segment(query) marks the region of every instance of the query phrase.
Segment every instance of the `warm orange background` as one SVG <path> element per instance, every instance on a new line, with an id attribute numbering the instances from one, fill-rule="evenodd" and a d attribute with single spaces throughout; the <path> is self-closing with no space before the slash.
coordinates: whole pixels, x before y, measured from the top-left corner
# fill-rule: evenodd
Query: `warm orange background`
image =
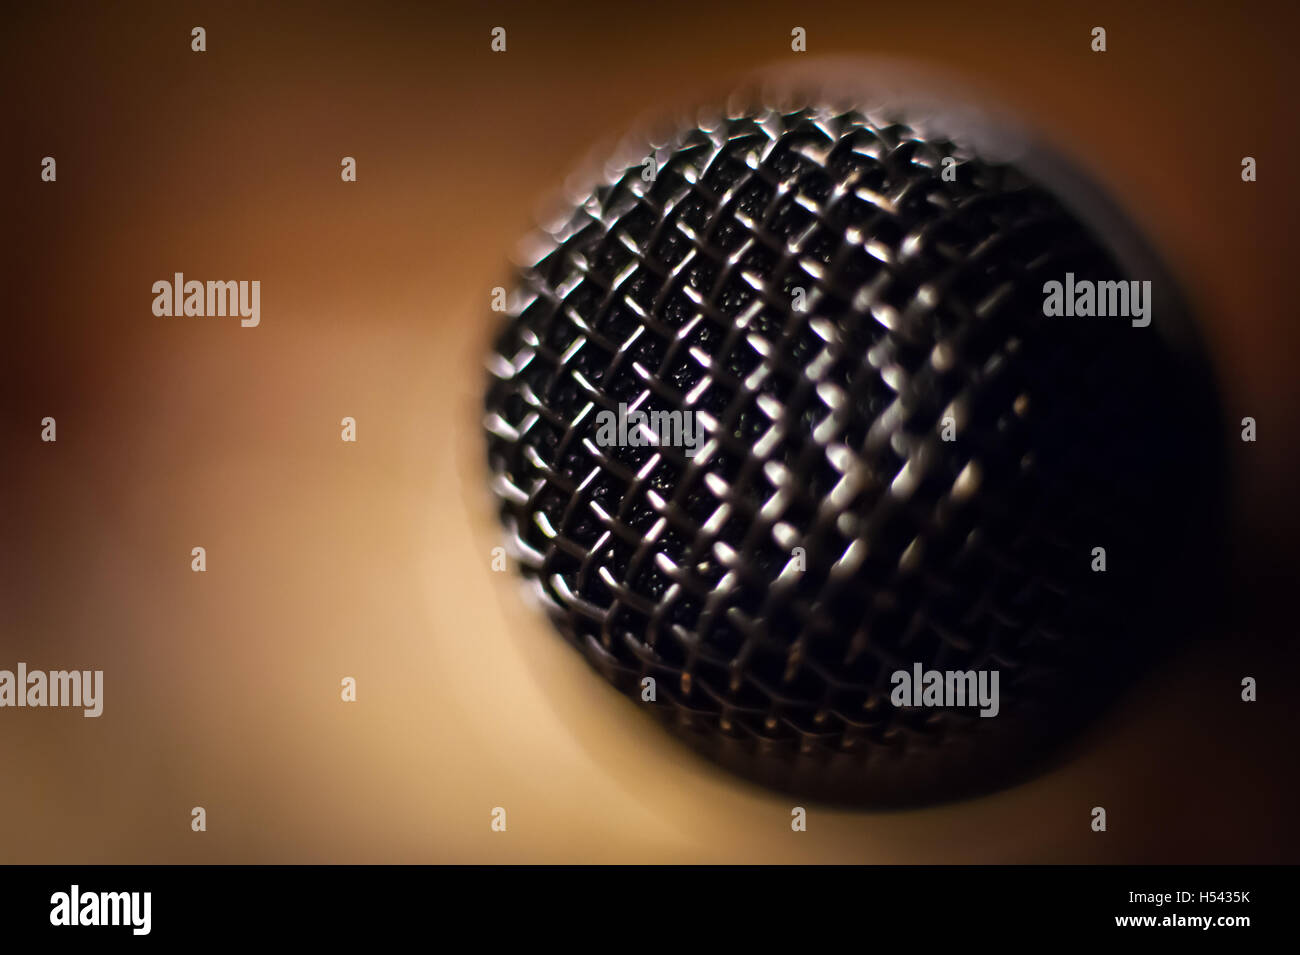
<path id="1" fill-rule="evenodd" d="M 98 721 L 64 710 L 0 710 L 0 862 L 576 861 L 1296 861 L 1294 615 L 1297 463 L 1295 264 L 1294 6 L 1175 4 L 1165 13 L 1116 5 L 853 4 L 612 4 L 427 7 L 422 4 L 85 4 L 8 12 L 2 37 L 5 350 L 0 588 L 0 668 L 104 668 L 105 713 Z M 497 532 L 485 488 L 477 418 L 490 293 L 535 209 L 589 149 L 641 115 L 728 85 L 755 68 L 789 62 L 791 27 L 806 27 L 810 53 L 905 56 L 967 75 L 1091 170 L 1142 222 L 1199 299 L 1230 418 L 1258 417 L 1259 443 L 1236 443 L 1235 626 L 1157 672 L 1081 741 L 1063 765 L 1014 790 L 959 805 L 886 815 L 813 808 L 807 833 L 789 831 L 791 799 L 743 785 L 690 755 L 611 690 L 519 600 L 513 577 L 489 572 Z M 177 271 L 197 279 L 261 279 L 263 321 L 153 317 L 151 284 Z M 1242 675 L 1260 679 L 1260 703 L 1237 701 Z M 1259 182 L 1240 182 L 1241 156 L 1259 159 Z M 58 418 L 58 444 L 38 440 L 43 416 Z M 508 53 L 489 52 L 489 30 L 507 27 Z M 341 677 L 358 679 L 359 702 L 339 702 Z M 1089 831 L 1093 805 L 1108 808 L 1110 831 Z M 339 441 L 342 416 L 358 419 L 358 444 Z M 507 807 L 509 832 L 489 831 L 491 807 Z M 359 182 L 339 181 L 342 156 L 357 157 Z M 208 832 L 190 832 L 190 807 L 207 807 Z M 1107 27 L 1109 52 L 1091 53 L 1089 30 Z M 193 546 L 208 548 L 208 573 L 189 571 Z M 38 180 L 44 155 L 58 159 L 58 183 Z M 189 51 L 194 25 L 207 28 L 208 53 Z"/>

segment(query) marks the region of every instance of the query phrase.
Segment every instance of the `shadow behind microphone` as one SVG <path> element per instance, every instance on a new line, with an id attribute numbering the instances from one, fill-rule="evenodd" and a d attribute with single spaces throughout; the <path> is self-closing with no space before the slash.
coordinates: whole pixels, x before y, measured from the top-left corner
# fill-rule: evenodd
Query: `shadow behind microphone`
<path id="1" fill-rule="evenodd" d="M 491 480 L 514 557 L 554 623 L 604 677 L 711 759 L 755 781 L 814 799 L 890 807 L 951 799 L 1004 786 L 1026 775 L 1190 627 L 1215 570 L 1203 559 L 1221 533 L 1223 473 L 1219 410 L 1202 350 L 1177 285 L 1111 203 L 1056 158 L 1029 148 L 1009 161 L 995 148 L 1013 139 L 985 126 L 817 97 L 774 104 L 754 97 L 625 149 L 537 242 L 518 278 L 490 358 L 484 417 Z"/>

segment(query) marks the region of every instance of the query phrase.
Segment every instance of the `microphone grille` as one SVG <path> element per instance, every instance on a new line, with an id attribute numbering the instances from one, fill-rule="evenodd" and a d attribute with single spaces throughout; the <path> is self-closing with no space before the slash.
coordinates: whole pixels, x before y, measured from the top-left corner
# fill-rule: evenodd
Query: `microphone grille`
<path id="1" fill-rule="evenodd" d="M 1174 290 L 1157 282 L 1153 327 L 1136 328 L 1126 319 L 1044 317 L 1044 282 L 1135 279 L 1055 195 L 1015 166 L 983 159 L 963 143 L 923 134 L 913 125 L 852 110 L 816 106 L 790 110 L 756 108 L 680 131 L 604 180 L 544 236 L 536 259 L 520 271 L 491 359 L 485 409 L 489 467 L 515 557 L 560 629 L 608 680 L 641 701 L 646 678 L 655 680 L 655 712 L 709 755 L 755 779 L 796 790 L 888 804 L 981 788 L 1073 719 L 1148 642 L 1133 624 L 1194 491 L 1186 470 L 1198 454 L 1186 413 L 1190 395 L 1172 339 Z M 891 673 L 924 667 L 1000 672 L 1000 716 L 987 721 L 971 708 L 892 706 Z M 633 410 L 702 429 L 697 451 L 650 428 L 611 443 L 599 425 Z M 1094 545 L 1112 555 L 1106 574 L 1090 568 Z"/>

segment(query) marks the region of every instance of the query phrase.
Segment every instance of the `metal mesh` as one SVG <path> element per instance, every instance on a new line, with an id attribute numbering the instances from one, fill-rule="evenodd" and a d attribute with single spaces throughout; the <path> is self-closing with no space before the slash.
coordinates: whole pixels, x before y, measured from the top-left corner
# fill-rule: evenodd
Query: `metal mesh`
<path id="1" fill-rule="evenodd" d="M 986 163 L 951 141 L 926 139 L 905 125 L 822 108 L 790 113 L 763 110 L 685 131 L 659 150 L 652 182 L 639 163 L 594 190 L 521 273 L 490 362 L 485 421 L 493 483 L 516 557 L 561 629 L 611 682 L 641 701 L 643 678 L 655 678 L 657 700 L 646 705 L 716 759 L 773 785 L 884 802 L 978 786 L 995 765 L 1011 765 L 1085 697 L 1099 697 L 1113 658 L 1138 655 L 1130 618 L 1182 508 L 1177 478 L 1188 457 L 1168 345 L 1156 328 L 1134 329 L 1126 319 L 1043 318 L 1044 281 L 1130 278 L 1051 194 L 1009 167 Z M 998 669 L 1001 714 L 982 720 L 974 709 L 892 706 L 890 674 L 918 662 L 935 669 Z M 693 459 L 682 446 L 602 446 L 596 413 L 620 407 L 694 413 L 708 438 Z M 1107 547 L 1108 573 L 1091 572 L 1092 547 Z"/>

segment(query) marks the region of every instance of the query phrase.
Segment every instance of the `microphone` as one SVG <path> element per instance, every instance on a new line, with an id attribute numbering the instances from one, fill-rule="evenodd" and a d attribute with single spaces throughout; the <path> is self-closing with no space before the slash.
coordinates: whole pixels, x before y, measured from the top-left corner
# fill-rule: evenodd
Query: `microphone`
<path id="1" fill-rule="evenodd" d="M 1213 380 L 1182 292 L 1133 226 L 1093 184 L 1021 135 L 925 112 L 807 100 L 732 103 L 622 152 L 534 243 L 535 253 L 519 270 L 489 360 L 484 420 L 491 485 L 516 564 L 556 626 L 602 676 L 711 760 L 755 782 L 812 799 L 888 808 L 954 799 L 1007 786 L 1036 771 L 1147 667 L 1210 615 L 1224 485 L 1223 432 Z"/>

